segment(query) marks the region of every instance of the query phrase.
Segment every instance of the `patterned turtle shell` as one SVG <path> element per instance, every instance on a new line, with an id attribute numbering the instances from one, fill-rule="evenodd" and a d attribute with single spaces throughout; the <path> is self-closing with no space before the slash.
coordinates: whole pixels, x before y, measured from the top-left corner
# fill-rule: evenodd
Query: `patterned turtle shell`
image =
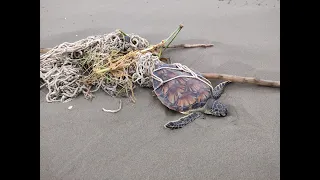
<path id="1" fill-rule="evenodd" d="M 212 97 L 211 91 L 211 87 L 207 84 L 198 79 L 189 77 L 179 77 L 165 83 L 158 87 L 162 83 L 155 78 L 153 78 L 153 88 L 155 89 L 155 93 L 160 101 L 166 106 L 170 109 L 176 111 L 181 112 L 185 112 L 193 109 L 197 109 L 203 107 L 206 103 L 209 98 Z M 169 68 L 177 68 L 176 64 L 160 64 L 155 66 L 155 71 L 152 73 L 163 81 L 176 77 L 180 75 L 186 75 L 190 76 L 191 74 L 182 70 L 172 69 Z M 198 72 L 191 70 L 198 75 L 198 77 L 206 81 L 206 79 Z M 163 67 L 170 67 L 168 68 L 162 68 Z M 156 70 L 161 67 L 162 69 Z M 209 82 L 210 86 L 212 84 Z"/>

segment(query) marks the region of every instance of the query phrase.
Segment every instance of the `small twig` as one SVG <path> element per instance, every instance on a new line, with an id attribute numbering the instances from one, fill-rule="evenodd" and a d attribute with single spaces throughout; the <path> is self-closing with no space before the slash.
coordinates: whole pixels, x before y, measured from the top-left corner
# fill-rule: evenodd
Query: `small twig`
<path id="1" fill-rule="evenodd" d="M 252 77 L 244 77 L 232 75 L 223 74 L 211 73 L 202 73 L 202 74 L 205 78 L 212 79 L 217 79 L 228 80 L 232 82 L 243 83 L 255 84 L 257 85 L 264 86 L 275 87 L 279 87 L 280 89 L 280 81 L 278 81 L 264 80 Z"/>

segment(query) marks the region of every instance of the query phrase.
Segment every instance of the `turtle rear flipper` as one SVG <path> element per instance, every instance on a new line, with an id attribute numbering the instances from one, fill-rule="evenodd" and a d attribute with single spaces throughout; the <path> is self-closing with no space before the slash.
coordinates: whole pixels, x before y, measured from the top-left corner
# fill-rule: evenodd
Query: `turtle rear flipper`
<path id="1" fill-rule="evenodd" d="M 178 129 L 183 127 L 190 123 L 196 119 L 202 116 L 203 114 L 200 112 L 195 112 L 191 113 L 183 117 L 182 117 L 175 121 L 171 121 L 164 125 L 165 128 L 174 129 Z"/>
<path id="2" fill-rule="evenodd" d="M 226 85 L 231 83 L 231 81 L 225 81 L 223 82 L 222 82 L 216 86 L 215 85 L 215 89 L 214 87 L 212 94 L 213 92 L 213 98 L 216 99 L 220 98 L 220 97 L 224 90 L 226 86 Z"/>

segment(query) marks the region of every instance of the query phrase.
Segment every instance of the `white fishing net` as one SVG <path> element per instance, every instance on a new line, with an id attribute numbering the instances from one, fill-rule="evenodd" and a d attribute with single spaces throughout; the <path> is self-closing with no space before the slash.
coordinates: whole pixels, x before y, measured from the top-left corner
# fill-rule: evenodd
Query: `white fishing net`
<path id="1" fill-rule="evenodd" d="M 93 97 L 93 93 L 100 89 L 112 96 L 133 96 L 133 90 L 136 84 L 143 87 L 152 87 L 152 82 L 151 73 L 154 68 L 154 64 L 160 61 L 158 57 L 149 52 L 142 53 L 138 50 L 149 48 L 149 43 L 146 39 L 134 34 L 126 34 L 118 30 L 107 34 L 94 36 L 90 36 L 84 39 L 71 43 L 65 42 L 53 48 L 46 53 L 40 56 L 40 89 L 45 86 L 49 90 L 46 96 L 46 102 L 66 102 L 72 100 L 80 94 L 83 94 L 85 98 L 90 99 Z"/>

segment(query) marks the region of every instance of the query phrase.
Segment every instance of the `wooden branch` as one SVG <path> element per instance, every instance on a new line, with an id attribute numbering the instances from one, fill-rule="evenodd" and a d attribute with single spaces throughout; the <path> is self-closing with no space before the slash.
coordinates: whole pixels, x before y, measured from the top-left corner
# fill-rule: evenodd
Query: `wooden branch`
<path id="1" fill-rule="evenodd" d="M 167 48 L 193 48 L 202 47 L 204 48 L 211 47 L 215 46 L 212 44 L 180 44 L 176 45 L 172 45 Z M 51 48 L 40 48 L 40 53 L 47 53 L 50 49 Z M 160 47 L 160 46 L 157 46 L 157 48 Z M 162 46 L 163 48 L 164 46 L 164 45 Z"/>
<path id="2" fill-rule="evenodd" d="M 174 45 L 167 47 L 170 48 L 191 48 L 202 47 L 206 48 L 207 47 L 212 47 L 215 45 L 211 44 L 180 44 L 178 45 Z"/>
<path id="3" fill-rule="evenodd" d="M 275 87 L 279 87 L 280 89 L 280 81 L 263 80 L 261 79 L 250 77 L 245 77 L 230 75 L 225 74 L 209 73 L 202 73 L 203 76 L 208 79 L 217 79 L 228 80 L 232 82 L 243 83 L 255 84 L 257 85 L 264 86 Z"/>

